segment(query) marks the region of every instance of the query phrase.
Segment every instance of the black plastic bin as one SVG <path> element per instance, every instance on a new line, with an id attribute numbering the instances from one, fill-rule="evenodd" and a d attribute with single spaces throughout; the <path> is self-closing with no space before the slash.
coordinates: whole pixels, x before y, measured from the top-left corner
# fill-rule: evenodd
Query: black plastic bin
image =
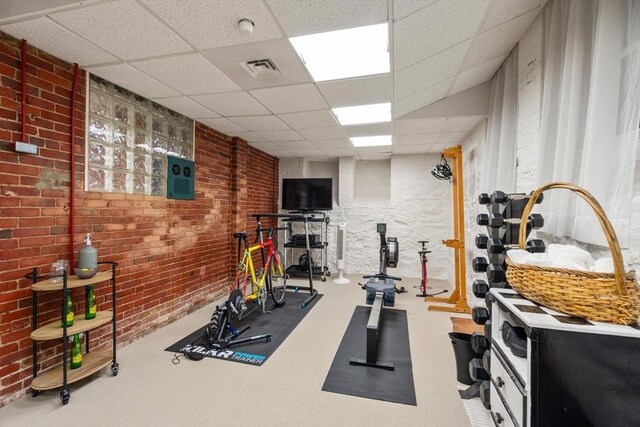
<path id="1" fill-rule="evenodd" d="M 470 376 L 469 371 L 469 364 L 473 358 L 482 357 L 473 351 L 471 343 L 471 335 L 457 332 L 450 332 L 449 334 L 452 344 L 456 362 L 457 376 L 457 381 L 467 385 L 471 385 L 475 383 Z"/>

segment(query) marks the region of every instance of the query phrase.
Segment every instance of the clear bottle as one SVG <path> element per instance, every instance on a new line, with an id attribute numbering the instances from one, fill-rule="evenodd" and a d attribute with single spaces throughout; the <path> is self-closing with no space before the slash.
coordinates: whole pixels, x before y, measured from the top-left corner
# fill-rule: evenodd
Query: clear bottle
<path id="1" fill-rule="evenodd" d="M 73 340 L 71 352 L 71 356 L 70 369 L 76 369 L 81 367 L 83 358 L 82 353 L 82 347 L 79 334 L 75 334 Z"/>
<path id="2" fill-rule="evenodd" d="M 61 326 L 64 327 L 64 326 L 69 327 L 73 326 L 74 320 L 73 304 L 71 294 L 71 290 L 67 290 L 62 304 L 61 315 Z M 66 318 L 64 312 L 64 308 L 66 305 Z"/>
<path id="3" fill-rule="evenodd" d="M 94 319 L 96 316 L 97 308 L 95 295 L 94 290 L 92 285 L 87 285 L 85 292 L 85 319 Z"/>

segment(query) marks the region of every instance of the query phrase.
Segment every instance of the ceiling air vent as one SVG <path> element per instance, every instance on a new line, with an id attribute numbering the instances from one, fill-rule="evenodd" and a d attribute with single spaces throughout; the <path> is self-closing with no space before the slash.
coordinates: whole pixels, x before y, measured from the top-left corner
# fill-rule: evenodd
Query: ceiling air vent
<path id="1" fill-rule="evenodd" d="M 259 77 L 280 74 L 280 72 L 275 65 L 270 59 L 260 59 L 256 60 L 252 60 L 240 63 L 254 78 Z"/>

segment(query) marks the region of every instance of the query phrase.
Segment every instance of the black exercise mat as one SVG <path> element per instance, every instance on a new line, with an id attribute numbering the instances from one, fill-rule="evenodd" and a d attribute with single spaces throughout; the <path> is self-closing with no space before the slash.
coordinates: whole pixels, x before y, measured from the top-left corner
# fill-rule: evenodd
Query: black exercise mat
<path id="1" fill-rule="evenodd" d="M 349 365 L 350 357 L 366 359 L 366 327 L 371 309 L 370 306 L 357 306 L 337 351 L 322 389 L 326 391 L 404 404 L 417 405 L 412 370 L 406 310 L 384 308 L 382 314 L 382 325 L 379 336 L 378 357 L 378 362 L 390 362 L 394 364 L 396 370 L 392 371 L 370 367 Z"/>
<path id="2" fill-rule="evenodd" d="M 202 353 L 207 357 L 259 366 L 263 365 L 320 299 L 323 295 L 319 294 L 302 310 L 301 303 L 309 296 L 308 292 L 287 292 L 284 306 L 273 309 L 271 313 L 262 313 L 260 306 L 248 316 L 240 321 L 236 320 L 232 323 L 234 328 L 239 329 L 248 324 L 252 326 L 239 337 L 242 338 L 271 332 L 271 341 L 260 340 L 253 342 L 242 343 L 223 350 L 209 350 L 201 344 L 205 343 L 203 338 L 206 325 L 200 328 L 174 344 L 166 348 L 165 351 L 176 352 L 188 351 Z M 267 302 L 267 310 L 270 310 L 270 302 Z M 249 308 L 255 306 L 250 303 Z"/>

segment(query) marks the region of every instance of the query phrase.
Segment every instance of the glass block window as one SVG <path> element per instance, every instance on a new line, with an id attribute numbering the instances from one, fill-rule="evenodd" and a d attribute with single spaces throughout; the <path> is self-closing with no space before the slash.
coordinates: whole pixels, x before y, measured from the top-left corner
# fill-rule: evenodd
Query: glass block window
<path id="1" fill-rule="evenodd" d="M 95 76 L 91 76 L 89 86 L 86 153 L 87 164 L 86 177 L 86 186 L 88 191 L 140 194 L 164 196 L 166 192 L 167 156 L 172 156 L 193 160 L 193 136 L 194 122 L 186 117 L 169 110 L 116 85 L 110 83 Z"/>

